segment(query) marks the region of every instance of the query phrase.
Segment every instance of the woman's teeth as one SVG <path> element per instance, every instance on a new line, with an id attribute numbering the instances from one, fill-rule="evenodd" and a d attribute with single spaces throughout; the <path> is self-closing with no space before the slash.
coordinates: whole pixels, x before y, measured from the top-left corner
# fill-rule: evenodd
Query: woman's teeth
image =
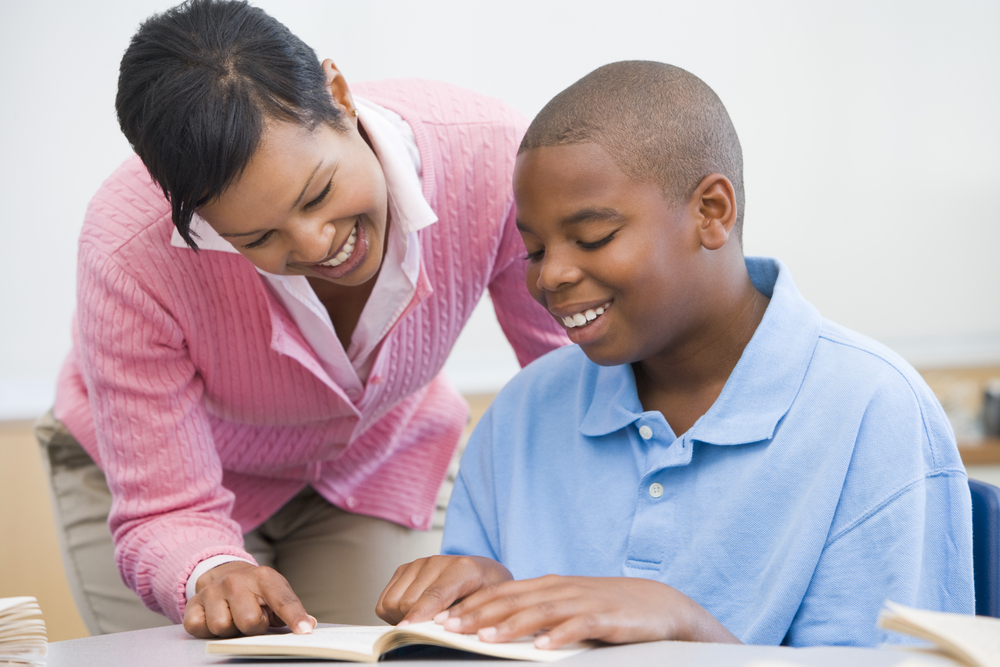
<path id="1" fill-rule="evenodd" d="M 594 320 L 605 312 L 611 306 L 611 301 L 595 309 L 591 309 L 569 316 L 562 317 L 563 324 L 568 328 L 573 328 L 583 326 Z"/>
<path id="2" fill-rule="evenodd" d="M 345 245 L 343 246 L 338 254 L 329 260 L 320 264 L 322 266 L 335 267 L 341 264 L 349 258 L 355 246 L 357 238 L 357 227 L 355 226 L 352 230 L 350 235 Z"/>

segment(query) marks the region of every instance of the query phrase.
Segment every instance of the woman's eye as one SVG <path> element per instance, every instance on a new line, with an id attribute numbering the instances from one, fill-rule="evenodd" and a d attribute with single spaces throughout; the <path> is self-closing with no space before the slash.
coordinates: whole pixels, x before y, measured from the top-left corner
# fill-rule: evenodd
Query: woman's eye
<path id="1" fill-rule="evenodd" d="M 316 198 L 305 204 L 304 208 L 308 210 L 317 206 L 322 203 L 327 196 L 331 190 L 332 186 L 332 179 L 326 186 L 323 190 Z"/>
<path id="2" fill-rule="evenodd" d="M 605 245 L 611 241 L 616 236 L 617 231 L 597 241 L 593 242 L 586 242 L 580 241 L 579 246 L 585 249 L 591 250 L 599 248 Z"/>
<path id="3" fill-rule="evenodd" d="M 262 245 L 271 235 L 273 231 L 268 231 L 259 238 L 259 239 L 249 244 L 243 246 L 244 249 L 253 249 Z"/>
<path id="4" fill-rule="evenodd" d="M 543 248 L 533 252 L 528 252 L 525 257 L 526 260 L 533 262 L 539 261 L 542 257 L 544 252 L 544 248 Z"/>

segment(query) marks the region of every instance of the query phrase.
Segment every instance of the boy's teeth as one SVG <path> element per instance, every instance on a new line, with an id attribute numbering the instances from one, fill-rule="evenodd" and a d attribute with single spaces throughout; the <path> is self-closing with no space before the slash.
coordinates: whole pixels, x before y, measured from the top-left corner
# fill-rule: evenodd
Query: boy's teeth
<path id="1" fill-rule="evenodd" d="M 575 314 L 571 316 L 566 316 L 562 318 L 563 324 L 568 328 L 573 328 L 582 326 L 594 320 L 605 312 L 606 309 L 610 306 L 610 302 L 603 306 L 593 309 L 589 309 L 583 312 Z"/>
<path id="2" fill-rule="evenodd" d="M 349 258 L 355 246 L 357 237 L 357 228 L 355 225 L 347 241 L 340 252 L 333 258 L 320 264 L 322 266 L 335 267 L 341 264 Z"/>

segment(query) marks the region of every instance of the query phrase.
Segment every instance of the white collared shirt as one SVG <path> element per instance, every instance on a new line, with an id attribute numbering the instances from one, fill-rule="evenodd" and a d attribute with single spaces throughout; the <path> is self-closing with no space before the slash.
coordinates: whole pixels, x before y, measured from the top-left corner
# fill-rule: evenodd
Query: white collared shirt
<path id="1" fill-rule="evenodd" d="M 355 96 L 359 118 L 373 146 L 385 177 L 391 221 L 381 268 L 371 295 L 362 312 L 347 349 L 340 343 L 328 312 L 313 290 L 305 276 L 271 274 L 258 270 L 275 296 L 284 306 L 332 380 L 341 387 L 353 402 L 361 397 L 380 342 L 405 309 L 415 294 L 420 262 L 420 246 L 416 233 L 438 220 L 422 193 L 422 165 L 412 128 L 397 113 Z M 199 249 L 239 254 L 231 243 L 217 234 L 203 218 L 195 214 L 191 222 L 191 231 L 197 236 Z M 194 595 L 196 581 L 204 572 L 223 563 L 241 559 L 230 556 L 217 556 L 201 562 L 192 572 L 187 582 L 186 593 L 188 600 Z M 175 228 L 171 240 L 172 247 L 189 247 Z"/>

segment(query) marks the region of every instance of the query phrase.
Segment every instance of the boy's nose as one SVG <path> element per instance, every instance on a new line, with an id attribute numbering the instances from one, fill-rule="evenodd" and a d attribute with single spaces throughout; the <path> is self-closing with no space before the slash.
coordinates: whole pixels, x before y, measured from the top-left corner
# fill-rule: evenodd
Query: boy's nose
<path id="1" fill-rule="evenodd" d="M 539 289 L 547 291 L 556 291 L 565 286 L 574 284 L 579 280 L 581 273 L 577 266 L 559 253 L 548 252 L 542 259 L 536 284 Z"/>

